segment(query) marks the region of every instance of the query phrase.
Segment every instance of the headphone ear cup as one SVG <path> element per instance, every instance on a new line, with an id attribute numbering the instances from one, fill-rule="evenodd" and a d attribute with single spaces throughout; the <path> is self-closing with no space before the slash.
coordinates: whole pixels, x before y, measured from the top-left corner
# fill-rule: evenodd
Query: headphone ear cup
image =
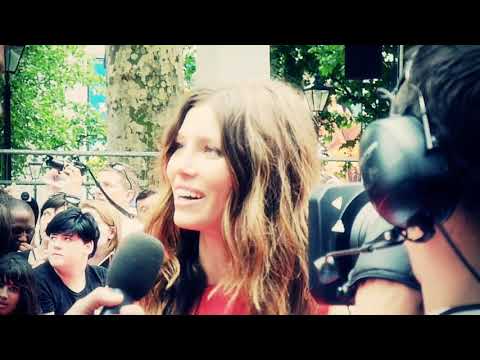
<path id="1" fill-rule="evenodd" d="M 445 221 L 453 210 L 459 198 L 459 187 L 453 176 L 447 160 L 439 147 L 428 151 L 426 146 L 424 133 L 421 121 L 413 116 L 402 116 L 398 115 L 375 121 L 369 125 L 362 136 L 360 144 L 360 167 L 364 184 L 369 197 L 379 214 L 392 224 L 404 228 L 414 225 L 421 219 L 429 218 L 436 223 Z"/>

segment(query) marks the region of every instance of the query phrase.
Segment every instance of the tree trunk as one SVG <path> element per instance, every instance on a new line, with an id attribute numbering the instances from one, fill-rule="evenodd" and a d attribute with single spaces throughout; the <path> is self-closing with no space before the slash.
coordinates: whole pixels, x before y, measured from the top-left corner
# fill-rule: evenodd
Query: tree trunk
<path id="1" fill-rule="evenodd" d="M 152 46 L 138 45 L 107 46 L 106 52 L 107 66 L 107 149 L 113 151 L 156 151 L 158 143 L 169 108 L 184 91 L 183 52 L 183 46 L 159 45 Z M 155 180 L 151 170 L 153 159 L 125 158 L 120 160 L 136 168 L 140 177 L 151 183 Z"/>

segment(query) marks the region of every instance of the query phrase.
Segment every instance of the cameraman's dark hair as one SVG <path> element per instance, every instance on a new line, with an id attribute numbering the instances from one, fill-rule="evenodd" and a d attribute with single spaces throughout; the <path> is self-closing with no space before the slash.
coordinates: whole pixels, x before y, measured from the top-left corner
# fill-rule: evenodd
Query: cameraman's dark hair
<path id="1" fill-rule="evenodd" d="M 95 254 L 100 233 L 97 223 L 91 214 L 82 212 L 78 207 L 72 207 L 55 215 L 54 217 L 47 226 L 46 233 L 49 237 L 52 234 L 69 234 L 71 235 L 76 234 L 86 243 L 93 241 L 93 250 L 89 257 L 91 257 Z"/>
<path id="2" fill-rule="evenodd" d="M 146 190 L 142 190 L 137 196 L 135 200 L 135 204 L 137 205 L 137 202 L 147 198 L 152 195 L 156 194 L 158 192 L 148 189 L 144 189 Z"/>
<path id="3" fill-rule="evenodd" d="M 432 132 L 448 158 L 449 164 L 459 183 L 459 187 L 462 191 L 461 201 L 467 210 L 477 214 L 480 210 L 480 165 L 478 157 L 478 149 L 480 129 L 480 45 L 424 45 L 412 47 L 407 54 L 411 62 L 410 78 L 406 80 L 419 88 L 424 98 Z M 392 112 L 397 113 L 414 115 L 419 117 L 418 94 L 404 84 L 392 103 Z"/>
<path id="4" fill-rule="evenodd" d="M 16 253 L 10 253 L 1 257 L 0 258 L 0 287 L 10 282 L 20 288 L 20 294 L 19 301 L 12 315 L 34 315 L 39 313 L 38 299 L 36 293 L 36 285 L 31 265 L 21 256 Z"/>
<path id="5" fill-rule="evenodd" d="M 13 221 L 9 208 L 5 204 L 0 202 L 0 256 L 17 250 L 17 245 L 12 235 L 11 229 Z"/>

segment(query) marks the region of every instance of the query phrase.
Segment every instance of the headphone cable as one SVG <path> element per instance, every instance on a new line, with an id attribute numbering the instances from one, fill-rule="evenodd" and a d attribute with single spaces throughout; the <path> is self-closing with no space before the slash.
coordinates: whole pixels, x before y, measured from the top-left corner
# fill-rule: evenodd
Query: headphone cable
<path id="1" fill-rule="evenodd" d="M 475 278 L 479 283 L 480 281 L 480 275 L 473 267 L 468 261 L 458 248 L 454 243 L 445 228 L 444 228 L 442 224 L 436 224 L 438 228 L 446 240 L 447 242 L 454 251 L 457 256 L 461 261 L 463 264 L 470 272 Z"/>

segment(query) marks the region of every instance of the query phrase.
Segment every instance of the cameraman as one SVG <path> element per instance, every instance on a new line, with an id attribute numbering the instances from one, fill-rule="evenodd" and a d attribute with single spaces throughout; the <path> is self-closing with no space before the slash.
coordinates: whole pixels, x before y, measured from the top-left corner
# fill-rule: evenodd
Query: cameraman
<path id="1" fill-rule="evenodd" d="M 409 227 L 407 233 L 410 240 L 405 242 L 414 273 L 421 285 L 425 311 L 426 314 L 480 314 L 480 191 L 480 164 L 478 158 L 478 137 L 480 130 L 480 45 L 426 45 L 414 47 L 410 53 L 405 80 L 392 101 L 391 114 L 412 115 L 419 119 L 428 118 L 430 129 L 436 143 L 447 161 L 449 174 L 457 183 L 444 191 L 436 194 L 440 199 L 449 197 L 451 193 L 459 193 L 451 208 L 451 212 L 435 223 L 434 228 L 428 233 L 428 227 Z M 420 93 L 424 100 L 425 108 L 422 112 L 422 103 Z M 432 205 L 430 212 L 438 211 Z M 426 234 L 425 241 L 419 241 Z M 415 171 L 410 166 L 409 171 Z"/>

